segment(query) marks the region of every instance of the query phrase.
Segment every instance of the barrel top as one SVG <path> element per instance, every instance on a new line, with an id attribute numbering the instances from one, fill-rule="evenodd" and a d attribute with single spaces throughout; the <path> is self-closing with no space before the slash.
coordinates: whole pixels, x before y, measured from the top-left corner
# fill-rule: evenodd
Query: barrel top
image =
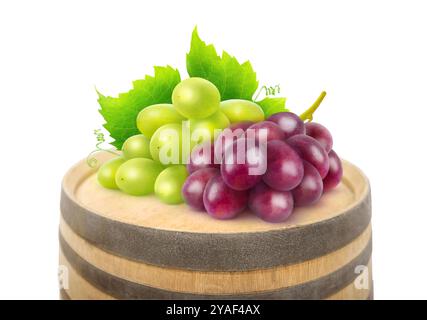
<path id="1" fill-rule="evenodd" d="M 369 183 L 365 175 L 355 165 L 343 160 L 344 177 L 338 188 L 324 194 L 321 200 L 315 206 L 300 208 L 296 208 L 290 219 L 283 223 L 268 223 L 263 221 L 250 212 L 246 211 L 233 220 L 224 221 L 215 219 L 203 212 L 194 211 L 185 204 L 177 205 L 167 205 L 160 202 L 154 195 L 139 197 L 127 195 L 117 190 L 108 190 L 99 185 L 96 179 L 96 169 L 89 167 L 84 159 L 69 170 L 63 181 L 63 191 L 70 200 L 85 209 L 105 218 L 124 223 L 137 226 L 162 230 L 201 233 L 234 233 L 257 232 L 288 229 L 300 227 L 331 219 L 344 213 L 356 206 L 369 195 Z M 100 164 L 113 157 L 110 153 L 100 152 L 96 156 Z"/>

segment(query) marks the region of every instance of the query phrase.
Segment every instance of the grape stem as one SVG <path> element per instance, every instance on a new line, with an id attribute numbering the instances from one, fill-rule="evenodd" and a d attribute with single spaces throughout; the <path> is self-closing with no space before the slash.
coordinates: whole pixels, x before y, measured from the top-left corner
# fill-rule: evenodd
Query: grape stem
<path id="1" fill-rule="evenodd" d="M 312 106 L 305 111 L 305 112 L 300 115 L 301 120 L 311 122 L 313 119 L 313 115 L 314 113 L 318 108 L 326 95 L 326 93 L 327 92 L 323 91 L 312 105 Z"/>

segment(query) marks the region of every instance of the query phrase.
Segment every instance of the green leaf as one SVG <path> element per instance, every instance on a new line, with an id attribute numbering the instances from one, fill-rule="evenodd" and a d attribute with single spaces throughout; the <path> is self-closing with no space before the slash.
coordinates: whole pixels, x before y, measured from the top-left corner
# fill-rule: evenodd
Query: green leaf
<path id="1" fill-rule="evenodd" d="M 147 75 L 144 79 L 133 81 L 133 87 L 129 92 L 120 94 L 116 97 L 105 96 L 98 92 L 99 97 L 98 101 L 101 107 L 99 111 L 106 121 L 104 127 L 109 133 L 114 140 L 111 144 L 118 149 L 121 149 L 123 142 L 129 137 L 140 133 L 136 125 L 137 114 L 144 108 L 151 105 L 161 103 L 171 103 L 171 97 L 173 89 L 180 81 L 180 75 L 178 71 L 169 66 L 165 67 L 154 67 L 154 76 Z"/>
<path id="2" fill-rule="evenodd" d="M 249 61 L 240 64 L 236 59 L 223 50 L 222 57 L 219 56 L 212 44 L 208 45 L 200 39 L 196 27 L 193 32 L 192 36 L 191 47 L 186 60 L 188 74 L 192 77 L 200 77 L 208 80 L 215 84 L 219 90 L 221 95 L 221 100 L 236 99 L 241 99 L 252 100 L 252 97 L 258 87 L 258 82 L 254 71 Z"/>
<path id="3" fill-rule="evenodd" d="M 262 100 L 256 102 L 263 110 L 265 114 L 266 118 L 273 114 L 281 112 L 290 111 L 285 107 L 286 99 L 287 98 L 279 97 L 273 97 L 275 98 L 269 97 L 267 97 Z"/>

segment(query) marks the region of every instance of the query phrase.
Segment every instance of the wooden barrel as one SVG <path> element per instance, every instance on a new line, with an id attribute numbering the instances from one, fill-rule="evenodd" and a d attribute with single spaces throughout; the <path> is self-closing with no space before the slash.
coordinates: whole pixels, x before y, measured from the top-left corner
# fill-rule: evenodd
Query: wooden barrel
<path id="1" fill-rule="evenodd" d="M 361 171 L 353 165 L 344 161 L 344 175 L 342 183 L 334 190 L 325 194 L 316 206 L 296 209 L 291 218 L 283 223 L 273 224 L 262 221 L 247 211 L 234 220 L 224 221 L 216 220 L 203 213 L 193 211 L 185 205 L 170 206 L 161 203 L 153 196 L 133 197 L 114 190 L 107 190 L 98 185 L 94 169 L 90 168 L 85 161 L 81 161 L 66 174 L 62 187 L 60 233 L 61 298 L 66 299 L 371 299 L 373 294 L 372 283 L 371 252 L 372 248 L 370 190 L 368 181 Z M 112 155 L 101 152 L 97 157 L 101 163 L 109 159 Z"/>

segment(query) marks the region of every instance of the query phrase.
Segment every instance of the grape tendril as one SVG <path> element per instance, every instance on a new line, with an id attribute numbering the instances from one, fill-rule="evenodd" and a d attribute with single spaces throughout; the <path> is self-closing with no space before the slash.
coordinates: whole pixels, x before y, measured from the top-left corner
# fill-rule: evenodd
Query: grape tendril
<path id="1" fill-rule="evenodd" d="M 260 95 L 263 90 L 265 91 L 265 95 L 266 97 L 271 96 L 275 96 L 275 95 L 280 93 L 280 85 L 278 84 L 274 86 L 269 86 L 263 85 L 258 91 L 254 99 L 254 101 L 256 101 Z"/>
<path id="2" fill-rule="evenodd" d="M 104 142 L 105 144 L 105 138 L 104 134 L 100 129 L 96 129 L 95 131 L 94 129 L 94 134 L 96 137 L 97 142 L 95 146 L 96 149 L 89 153 L 89 154 L 86 159 L 86 162 L 88 166 L 92 168 L 96 168 L 97 167 L 99 162 L 94 155 L 96 153 L 102 151 L 108 152 L 115 155 L 119 156 L 120 154 L 111 149 L 106 149 L 101 147 Z"/>

